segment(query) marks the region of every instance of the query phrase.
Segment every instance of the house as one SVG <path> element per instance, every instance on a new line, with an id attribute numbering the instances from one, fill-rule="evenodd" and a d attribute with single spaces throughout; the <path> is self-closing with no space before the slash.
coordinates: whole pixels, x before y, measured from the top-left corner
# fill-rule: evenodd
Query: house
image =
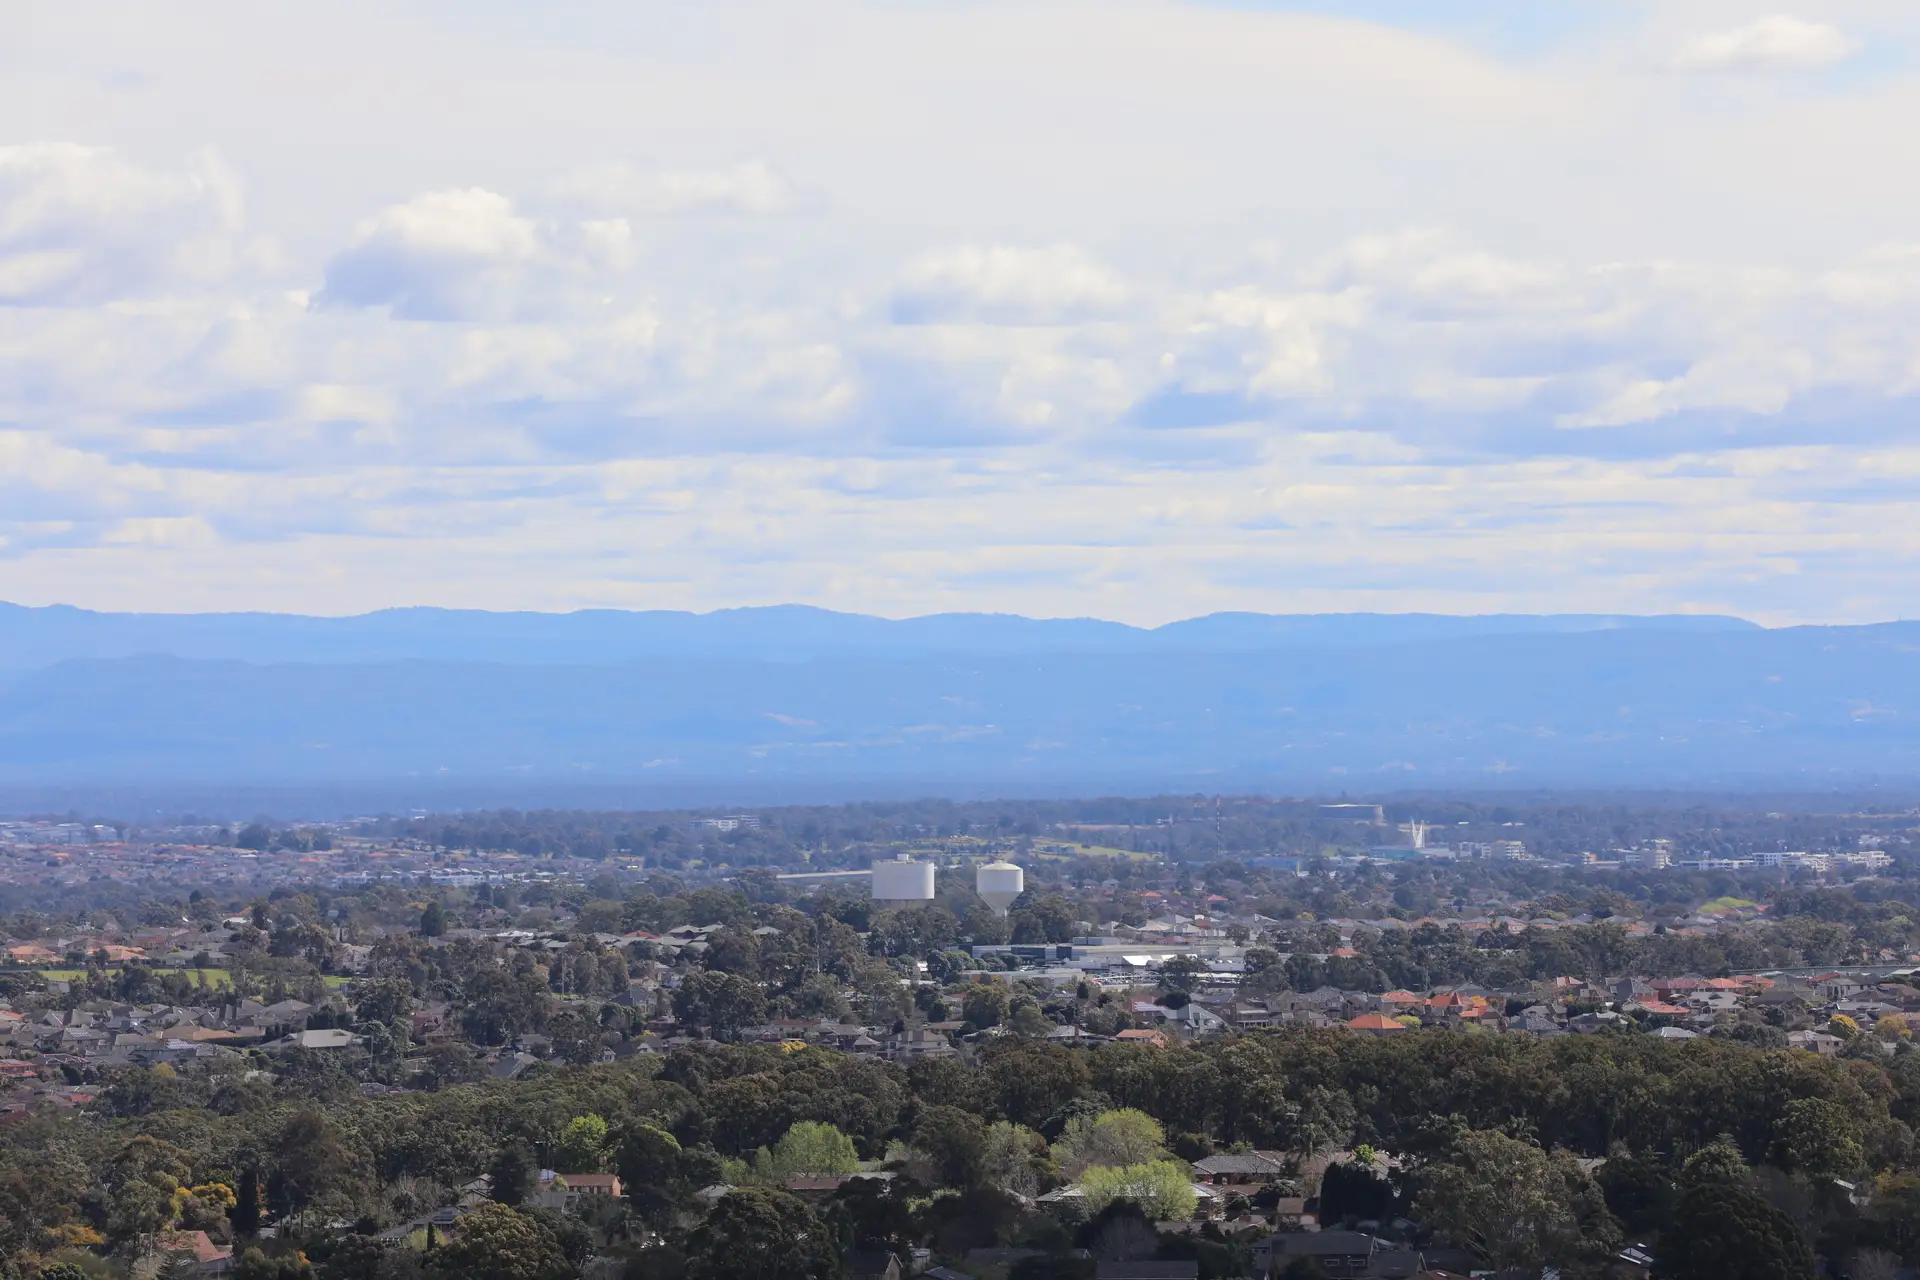
<path id="1" fill-rule="evenodd" d="M 1580 1015 L 1569 1020 L 1567 1030 L 1577 1034 L 1597 1034 L 1606 1030 L 1627 1030 L 1633 1027 L 1631 1020 L 1618 1013 L 1604 1010 Z"/>
<path id="2" fill-rule="evenodd" d="M 882 1249 L 856 1249 L 848 1252 L 845 1258 L 845 1267 L 849 1280 L 901 1280 L 903 1273 L 897 1256 L 890 1251 Z"/>
<path id="3" fill-rule="evenodd" d="M 1287 1176 L 1282 1158 L 1277 1152 L 1254 1151 L 1243 1154 L 1216 1154 L 1194 1162 L 1193 1167 L 1199 1180 L 1214 1186 L 1225 1186 L 1255 1184 L 1264 1185 L 1282 1180 Z"/>
<path id="4" fill-rule="evenodd" d="M 1827 973 L 1809 979 L 1809 983 L 1822 998 L 1830 1002 L 1848 999 L 1865 988 L 1863 983 L 1843 974 L 1835 973 Z"/>
<path id="5" fill-rule="evenodd" d="M 1329 1277 L 1366 1277 L 1372 1258 L 1384 1245 L 1370 1235 L 1349 1231 L 1322 1231 L 1318 1232 L 1279 1234 L 1254 1243 L 1253 1256 L 1255 1275 L 1275 1275 L 1296 1258 L 1308 1259 Z"/>
<path id="6" fill-rule="evenodd" d="M 295 1032 L 261 1047 L 268 1052 L 281 1052 L 297 1049 L 313 1051 L 338 1050 L 349 1048 L 359 1043 L 361 1039 L 346 1029 L 332 1028 Z"/>
<path id="7" fill-rule="evenodd" d="M 1306 1229 L 1317 1220 L 1306 1212 L 1306 1200 L 1299 1196 L 1281 1196 L 1276 1199 L 1271 1215 L 1273 1227 L 1289 1230 L 1299 1230 Z"/>
<path id="8" fill-rule="evenodd" d="M 225 1274 L 232 1269 L 232 1250 L 214 1244 L 204 1230 L 168 1232 L 160 1237 L 157 1252 L 164 1256 L 187 1254 L 196 1265 L 196 1273 L 206 1275 Z"/>
<path id="9" fill-rule="evenodd" d="M 1403 1024 L 1380 1012 L 1372 1012 L 1362 1014 L 1344 1023 L 1347 1029 L 1364 1034 L 1376 1036 L 1388 1036 L 1405 1032 L 1408 1028 Z"/>
<path id="10" fill-rule="evenodd" d="M 1140 1029 L 1126 1029 L 1118 1032 L 1114 1039 L 1119 1043 L 1134 1044 L 1141 1044 L 1165 1049 L 1170 1043 L 1168 1037 L 1160 1030 Z"/>
<path id="11" fill-rule="evenodd" d="M 1813 1052 L 1823 1057 L 1833 1057 L 1838 1055 L 1845 1043 L 1842 1039 L 1827 1033 L 1815 1031 L 1797 1031 L 1787 1034 L 1787 1040 L 1789 1047 Z"/>
<path id="12" fill-rule="evenodd" d="M 926 1024 L 917 1024 L 896 1035 L 890 1035 L 886 1041 L 885 1056 L 892 1060 L 909 1062 L 925 1058 L 942 1058 L 958 1056 L 946 1034 L 931 1030 Z"/>
<path id="13" fill-rule="evenodd" d="M 850 1174 L 837 1174 L 817 1175 L 799 1174 L 788 1176 L 784 1185 L 787 1191 L 798 1198 L 818 1204 L 825 1204 L 850 1182 L 866 1180 L 876 1184 L 882 1190 L 896 1178 L 892 1172 L 858 1172 Z"/>
<path id="14" fill-rule="evenodd" d="M 1732 992 L 1720 990 L 1707 990 L 1692 993 L 1686 997 L 1685 1004 L 1691 1008 L 1716 1012 L 1735 1011 L 1743 1005 L 1740 996 Z"/>
<path id="15" fill-rule="evenodd" d="M 487 1067 L 490 1075 L 496 1079 L 514 1079 L 539 1061 L 533 1054 L 522 1052 L 504 1052 Z"/>
<path id="16" fill-rule="evenodd" d="M 623 1187 L 617 1175 L 598 1173 L 560 1174 L 550 1170 L 542 1170 L 538 1187 L 529 1194 L 529 1200 L 538 1206 L 572 1214 L 579 1213 L 584 1202 L 592 1196 L 618 1200 L 623 1194 Z"/>
<path id="17" fill-rule="evenodd" d="M 1516 1017 L 1509 1020 L 1507 1029 L 1511 1032 L 1523 1033 L 1539 1037 L 1552 1037 L 1568 1034 L 1544 1006 L 1533 1006 L 1524 1010 Z"/>
<path id="18" fill-rule="evenodd" d="M 1191 1002 L 1167 1013 L 1166 1021 L 1196 1036 L 1218 1034 L 1228 1029 L 1229 1023 L 1218 1014 L 1195 1002 Z"/>
<path id="19" fill-rule="evenodd" d="M 1690 1011 L 1687 1007 L 1672 1005 L 1657 1001 L 1650 1000 L 1623 1006 L 1623 1011 L 1631 1013 L 1636 1012 L 1652 1017 L 1677 1017 L 1684 1016 Z"/>
<path id="20" fill-rule="evenodd" d="M 1283 1011 L 1277 1010 L 1263 1002 L 1235 1002 L 1222 1008 L 1220 1012 L 1223 1017 L 1234 1029 L 1242 1031 L 1275 1027 L 1282 1024 L 1285 1016 Z"/>

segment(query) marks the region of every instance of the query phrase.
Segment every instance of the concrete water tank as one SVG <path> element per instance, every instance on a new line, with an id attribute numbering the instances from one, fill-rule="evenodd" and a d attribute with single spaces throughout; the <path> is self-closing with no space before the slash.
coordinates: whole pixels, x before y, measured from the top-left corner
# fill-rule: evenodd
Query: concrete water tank
<path id="1" fill-rule="evenodd" d="M 912 904 L 931 902 L 935 895 L 935 867 L 930 863 L 919 863 L 902 858 L 894 861 L 875 861 L 871 869 L 871 896 L 877 902 Z"/>
<path id="2" fill-rule="evenodd" d="M 998 916 L 1005 917 L 1014 902 L 1024 890 L 1024 875 L 1021 867 L 1002 861 L 980 865 L 976 875 L 976 892 L 994 911 Z"/>

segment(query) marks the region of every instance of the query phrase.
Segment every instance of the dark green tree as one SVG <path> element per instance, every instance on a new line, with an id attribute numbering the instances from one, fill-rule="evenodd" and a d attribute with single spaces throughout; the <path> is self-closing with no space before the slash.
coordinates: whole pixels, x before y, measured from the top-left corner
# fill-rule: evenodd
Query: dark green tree
<path id="1" fill-rule="evenodd" d="M 502 1205 L 517 1206 L 523 1203 L 532 1190 L 537 1167 L 531 1154 L 524 1145 L 515 1142 L 506 1144 L 498 1150 L 490 1167 L 491 1200 Z"/>
<path id="2" fill-rule="evenodd" d="M 736 975 L 704 970 L 688 977 L 672 997 L 675 1018 L 688 1025 L 709 1027 L 716 1039 L 733 1040 L 742 1028 L 764 1022 L 766 1015 L 766 999 L 758 984 Z"/>
<path id="3" fill-rule="evenodd" d="M 835 1280 L 843 1274 L 840 1252 L 827 1227 L 805 1203 L 783 1192 L 759 1188 L 741 1188 L 724 1195 L 704 1223 L 687 1238 L 689 1280 L 730 1280 L 750 1276 L 763 1280 Z"/>
<path id="4" fill-rule="evenodd" d="M 1716 1181 L 1687 1186 L 1681 1193 L 1674 1211 L 1672 1227 L 1661 1238 L 1658 1258 L 1662 1280 L 1812 1280 L 1816 1273 L 1811 1249 L 1792 1219 L 1743 1185 Z"/>
<path id="5" fill-rule="evenodd" d="M 913 1138 L 914 1146 L 927 1155 L 933 1163 L 936 1175 L 943 1184 L 962 1187 L 973 1185 L 980 1178 L 986 1143 L 986 1126 L 978 1116 L 956 1107 L 933 1104 L 923 1109 L 915 1125 Z"/>
<path id="6" fill-rule="evenodd" d="M 554 1234 L 541 1223 L 503 1204 L 489 1204 L 460 1220 L 450 1240 L 443 1244 L 428 1262 L 428 1275 L 440 1280 L 470 1280 L 478 1276 L 493 1280 L 571 1280 L 577 1273 Z"/>
<path id="7" fill-rule="evenodd" d="M 261 1186 L 258 1168 L 249 1162 L 241 1168 L 235 1184 L 235 1204 L 228 1209 L 229 1221 L 236 1236 L 244 1238 L 256 1234 L 261 1224 Z"/>

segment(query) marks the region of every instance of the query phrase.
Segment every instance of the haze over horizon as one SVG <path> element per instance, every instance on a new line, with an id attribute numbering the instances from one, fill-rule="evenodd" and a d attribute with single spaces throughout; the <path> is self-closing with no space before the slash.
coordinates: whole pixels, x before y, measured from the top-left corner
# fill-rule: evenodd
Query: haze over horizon
<path id="1" fill-rule="evenodd" d="M 0 788 L 97 784 L 387 786 L 526 792 L 585 785 L 795 795 L 1161 792 L 1181 788 L 1580 787 L 1841 788 L 1920 783 L 1920 623 L 1768 629 L 1727 617 L 1215 614 L 1146 631 L 1100 620 L 957 614 L 898 621 L 798 607 L 690 613 L 503 613 L 403 610 L 338 619 L 265 614 L 134 615 L 0 606 Z"/>

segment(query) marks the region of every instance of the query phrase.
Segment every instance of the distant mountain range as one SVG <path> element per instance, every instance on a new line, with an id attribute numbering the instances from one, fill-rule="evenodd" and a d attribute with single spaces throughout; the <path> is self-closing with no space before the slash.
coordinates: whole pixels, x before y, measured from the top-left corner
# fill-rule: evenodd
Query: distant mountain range
<path id="1" fill-rule="evenodd" d="M 142 615 L 0 605 L 0 786 L 82 783 L 371 783 L 434 778 L 469 787 L 543 780 L 666 787 L 756 782 L 934 792 L 1229 789 L 1364 790 L 1515 785 L 1831 785 L 1920 780 L 1920 623 L 1768 629 L 1731 617 L 1216 614 L 1146 630 L 1098 620 L 952 614 L 897 621 L 791 606 L 706 613 L 592 611 L 562 615 L 401 609 L 342 619 L 263 614 Z"/>
<path id="2" fill-rule="evenodd" d="M 1759 630 L 1742 619 L 1712 616 L 1336 614 L 1310 615 L 1215 614 L 1147 629 L 1094 619 L 1036 619 L 1004 614 L 944 614 L 897 620 L 791 605 L 708 612 L 590 610 L 564 614 L 516 613 L 407 608 L 339 618 L 276 614 L 113 614 L 64 607 L 30 608 L 0 602 L 0 675 L 77 658 L 120 658 L 153 655 L 252 662 L 355 663 L 406 660 L 595 665 L 665 657 L 726 657 L 781 662 L 850 655 L 900 657 L 957 654 L 1264 652 L 1276 649 L 1374 647 L 1491 635 L 1554 634 L 1618 630 L 1713 632 Z"/>

